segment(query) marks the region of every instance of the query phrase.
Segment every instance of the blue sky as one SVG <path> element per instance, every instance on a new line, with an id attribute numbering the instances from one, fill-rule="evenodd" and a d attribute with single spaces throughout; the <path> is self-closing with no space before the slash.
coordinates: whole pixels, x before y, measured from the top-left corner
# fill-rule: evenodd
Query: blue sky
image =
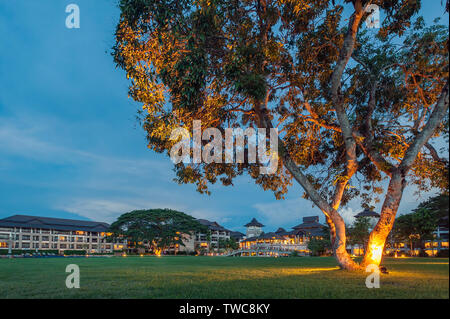
<path id="1" fill-rule="evenodd" d="M 16 214 L 24 214 L 68 218 L 79 218 L 110 222 L 123 213 L 133 209 L 166 207 L 180 210 L 197 217 L 215 220 L 231 229 L 243 231 L 243 225 L 254 216 L 267 226 L 266 232 L 281 226 L 287 228 L 298 224 L 303 216 L 322 215 L 310 202 L 300 198 L 302 192 L 299 186 L 293 185 L 285 201 L 276 201 L 272 193 L 263 191 L 247 177 L 239 178 L 234 187 L 212 186 L 212 196 L 200 195 L 193 185 L 178 185 L 172 181 L 174 175 L 171 162 L 168 158 L 147 149 L 144 132 L 138 127 L 135 117 L 139 106 L 127 97 L 127 81 L 122 70 L 116 69 L 109 52 L 114 43 L 113 35 L 119 14 L 115 0 L 76 0 L 71 1 L 51 0 L 0 0 L 0 218 Z M 65 25 L 65 6 L 75 2 L 81 10 L 81 29 L 67 29 Z M 437 15 L 449 19 L 443 12 L 440 0 L 427 1 L 422 13 L 429 24 Z M 407 187 L 399 212 L 408 212 L 427 196 L 418 199 L 412 195 L 413 189 Z M 347 218 L 360 211 L 360 205 L 355 200 L 342 213 Z"/>

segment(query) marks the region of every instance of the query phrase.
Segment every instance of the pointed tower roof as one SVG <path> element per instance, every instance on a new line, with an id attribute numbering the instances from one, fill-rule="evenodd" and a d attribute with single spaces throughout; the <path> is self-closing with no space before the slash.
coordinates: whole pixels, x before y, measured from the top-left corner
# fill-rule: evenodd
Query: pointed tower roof
<path id="1" fill-rule="evenodd" d="M 257 221 L 256 218 L 253 218 L 250 222 L 243 226 L 248 227 L 254 226 L 257 227 L 264 227 L 264 225 Z"/>
<path id="2" fill-rule="evenodd" d="M 372 217 L 379 218 L 380 216 L 379 214 L 366 208 L 367 209 L 363 209 L 365 210 L 361 212 L 356 215 L 355 214 L 355 218 L 364 217 Z"/>

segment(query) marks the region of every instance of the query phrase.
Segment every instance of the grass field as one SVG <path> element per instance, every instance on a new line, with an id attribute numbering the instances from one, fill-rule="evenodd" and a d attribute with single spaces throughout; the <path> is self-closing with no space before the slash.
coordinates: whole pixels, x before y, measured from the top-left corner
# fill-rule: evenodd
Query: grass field
<path id="1" fill-rule="evenodd" d="M 0 259 L 0 298 L 449 298 L 449 259 L 420 258 L 388 259 L 384 262 L 390 273 L 381 277 L 380 289 L 368 289 L 365 285 L 365 274 L 345 272 L 337 269 L 335 260 L 330 257 L 276 258 L 202 257 L 171 257 L 165 256 L 160 258 L 154 257 L 71 258 Z M 66 275 L 65 269 L 68 264 L 77 264 L 80 268 L 80 289 L 68 289 L 65 285 Z"/>

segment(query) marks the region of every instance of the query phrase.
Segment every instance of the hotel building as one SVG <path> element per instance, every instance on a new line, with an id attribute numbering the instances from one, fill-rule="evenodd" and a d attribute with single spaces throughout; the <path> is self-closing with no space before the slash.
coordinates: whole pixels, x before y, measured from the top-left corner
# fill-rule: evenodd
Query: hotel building
<path id="1" fill-rule="evenodd" d="M 179 251 L 184 251 L 188 253 L 196 251 L 205 250 L 209 252 L 216 251 L 220 250 L 220 241 L 230 240 L 232 232 L 214 221 L 212 222 L 205 219 L 197 219 L 198 222 L 203 225 L 206 226 L 207 232 L 197 232 L 191 235 L 187 235 L 183 241 L 184 246 L 177 247 Z"/>
<path id="2" fill-rule="evenodd" d="M 112 243 L 106 242 L 106 237 L 109 224 L 100 222 L 32 216 L 20 215 L 15 215 L 0 220 L 0 250 L 8 250 L 9 254 L 16 250 L 33 252 L 44 251 L 56 251 L 60 254 L 64 254 L 64 251 L 84 251 L 88 253 L 111 253 L 115 250 L 121 250 L 126 247 L 126 242 L 118 242 Z"/>
<path id="3" fill-rule="evenodd" d="M 265 226 L 253 218 L 249 223 L 244 225 L 247 229 L 247 238 L 240 242 L 240 249 L 237 253 L 243 256 L 289 256 L 292 252 L 296 252 L 302 255 L 309 255 L 308 242 L 313 238 L 320 239 L 324 237 L 324 225 L 320 224 L 318 216 L 303 217 L 303 223 L 293 227 L 291 232 L 281 228 L 274 232 L 265 233 L 262 229 Z"/>

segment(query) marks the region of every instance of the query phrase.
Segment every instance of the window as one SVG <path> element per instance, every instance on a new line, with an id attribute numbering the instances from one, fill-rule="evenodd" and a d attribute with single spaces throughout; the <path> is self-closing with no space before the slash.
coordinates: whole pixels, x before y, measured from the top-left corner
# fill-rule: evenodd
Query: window
<path id="1" fill-rule="evenodd" d="M 22 248 L 29 249 L 30 247 L 30 243 L 22 243 Z"/>
<path id="2" fill-rule="evenodd" d="M 62 249 L 66 249 L 67 247 L 67 245 L 65 244 L 60 244 L 60 248 Z"/>
<path id="3" fill-rule="evenodd" d="M 42 236 L 42 241 L 49 241 L 49 236 Z"/>
<path id="4" fill-rule="evenodd" d="M 22 240 L 30 240 L 30 235 L 22 235 Z"/>
<path id="5" fill-rule="evenodd" d="M 39 241 L 39 236 L 33 236 L 33 241 Z"/>

